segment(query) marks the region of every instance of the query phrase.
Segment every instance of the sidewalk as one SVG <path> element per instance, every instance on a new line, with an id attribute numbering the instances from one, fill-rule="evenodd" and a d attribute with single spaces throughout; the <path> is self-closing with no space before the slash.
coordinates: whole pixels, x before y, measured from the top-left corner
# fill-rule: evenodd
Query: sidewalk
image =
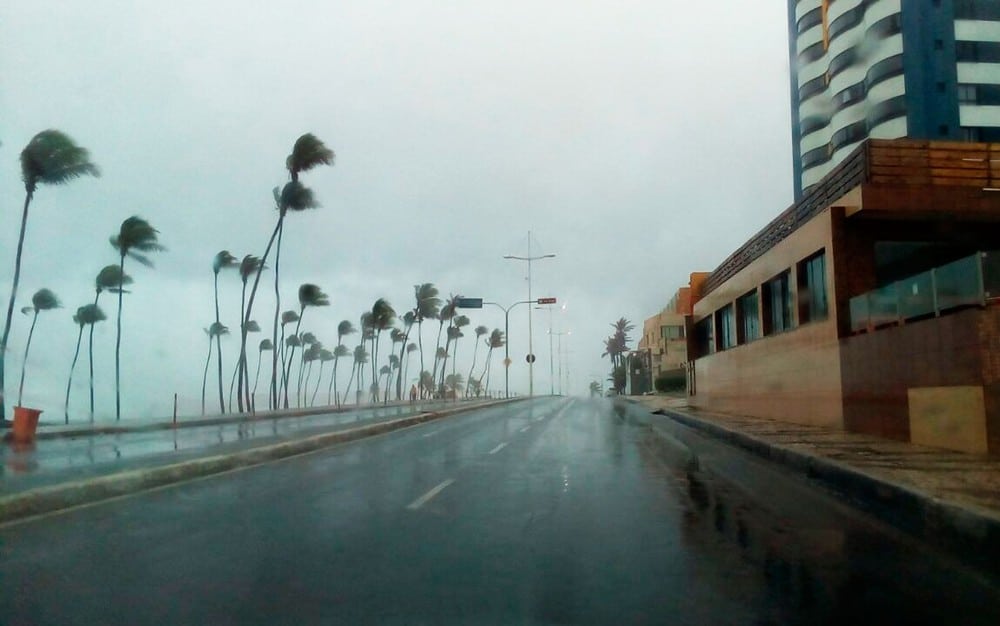
<path id="1" fill-rule="evenodd" d="M 765 419 L 705 412 L 689 408 L 685 396 L 643 396 L 627 398 L 687 426 L 725 440 L 822 483 L 878 517 L 921 538 L 974 559 L 994 571 L 1000 570 L 1000 460 L 813 426 L 794 424 Z"/>

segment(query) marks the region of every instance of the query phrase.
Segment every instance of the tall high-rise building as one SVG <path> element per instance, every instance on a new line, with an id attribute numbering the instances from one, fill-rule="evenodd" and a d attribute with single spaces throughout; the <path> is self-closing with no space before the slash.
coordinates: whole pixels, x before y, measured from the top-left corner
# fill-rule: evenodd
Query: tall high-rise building
<path id="1" fill-rule="evenodd" d="M 808 187 L 816 184 L 865 138 L 895 139 L 900 138 L 1000 142 L 1000 0 L 788 0 L 791 80 L 793 158 L 796 201 Z"/>

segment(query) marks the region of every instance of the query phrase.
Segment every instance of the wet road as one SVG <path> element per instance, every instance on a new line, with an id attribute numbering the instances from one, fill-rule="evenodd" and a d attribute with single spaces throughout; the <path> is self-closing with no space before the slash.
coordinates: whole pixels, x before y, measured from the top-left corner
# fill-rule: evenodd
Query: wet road
<path id="1" fill-rule="evenodd" d="M 477 411 L 300 457 L 0 528 L 0 622 L 7 624 L 839 624 L 1000 624 L 1000 583 L 847 508 L 803 482 L 763 462 L 635 407 L 598 400 L 543 399 Z"/>

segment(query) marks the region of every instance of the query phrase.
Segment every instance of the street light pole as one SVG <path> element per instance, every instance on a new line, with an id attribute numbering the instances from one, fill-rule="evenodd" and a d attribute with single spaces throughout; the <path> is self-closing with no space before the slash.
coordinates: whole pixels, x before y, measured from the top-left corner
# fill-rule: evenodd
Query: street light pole
<path id="1" fill-rule="evenodd" d="M 552 333 L 559 337 L 558 341 L 559 363 L 559 394 L 563 395 L 563 384 L 562 365 L 563 361 L 562 344 L 562 335 L 572 335 L 571 331 L 565 331 L 567 332 Z M 568 375 L 568 363 L 567 365 L 567 377 Z M 568 380 L 567 382 L 567 391 L 568 389 Z"/>
<path id="2" fill-rule="evenodd" d="M 513 255 L 505 255 L 503 259 L 526 261 L 528 265 L 528 299 L 526 302 L 532 302 L 531 276 L 532 278 L 531 265 L 532 261 L 555 257 L 555 254 L 548 254 L 537 256 L 531 256 L 531 233 L 529 229 L 528 234 L 528 256 L 524 257 Z M 529 355 L 533 355 L 532 318 L 530 307 L 528 311 L 529 331 Z M 529 359 L 529 396 L 533 396 L 533 359 Z"/>
<path id="3" fill-rule="evenodd" d="M 555 395 L 555 390 L 553 350 L 553 325 L 552 306 L 547 306 L 545 307 L 534 307 L 538 309 L 548 309 L 550 320 L 549 337 L 550 369 L 550 395 Z"/>
<path id="4" fill-rule="evenodd" d="M 526 301 L 519 301 L 505 307 L 496 302 L 482 302 L 483 305 L 487 304 L 495 306 L 504 311 L 505 319 L 505 341 L 504 345 L 505 349 L 505 398 L 510 398 L 509 385 L 509 371 L 511 362 L 509 356 L 509 311 L 518 305 L 532 303 L 532 301 L 528 300 Z"/>

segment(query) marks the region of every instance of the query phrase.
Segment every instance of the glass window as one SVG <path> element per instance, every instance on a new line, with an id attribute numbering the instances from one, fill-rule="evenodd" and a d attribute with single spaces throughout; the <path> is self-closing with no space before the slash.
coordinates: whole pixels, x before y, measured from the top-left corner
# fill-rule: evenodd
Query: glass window
<path id="1" fill-rule="evenodd" d="M 712 354 L 715 350 L 713 338 L 713 316 L 708 316 L 694 325 L 695 343 L 695 347 L 697 351 L 695 358 Z"/>
<path id="2" fill-rule="evenodd" d="M 825 252 L 821 251 L 798 265 L 798 288 L 800 307 L 799 316 L 802 323 L 825 319 L 828 314 L 828 303 L 826 287 Z"/>
<path id="3" fill-rule="evenodd" d="M 736 346 L 736 325 L 733 305 L 729 304 L 716 312 L 716 327 L 718 330 L 718 350 L 725 350 Z"/>
<path id="4" fill-rule="evenodd" d="M 763 288 L 764 320 L 764 335 L 771 335 L 793 329 L 791 298 L 789 279 L 790 272 L 786 271 L 764 284 Z"/>
<path id="5" fill-rule="evenodd" d="M 759 297 L 757 291 L 755 290 L 746 294 L 737 300 L 738 334 L 738 339 L 739 343 L 745 343 L 760 338 L 759 307 Z"/>
<path id="6" fill-rule="evenodd" d="M 661 326 L 661 338 L 667 340 L 672 340 L 683 339 L 685 335 L 683 326 L 670 325 Z"/>

